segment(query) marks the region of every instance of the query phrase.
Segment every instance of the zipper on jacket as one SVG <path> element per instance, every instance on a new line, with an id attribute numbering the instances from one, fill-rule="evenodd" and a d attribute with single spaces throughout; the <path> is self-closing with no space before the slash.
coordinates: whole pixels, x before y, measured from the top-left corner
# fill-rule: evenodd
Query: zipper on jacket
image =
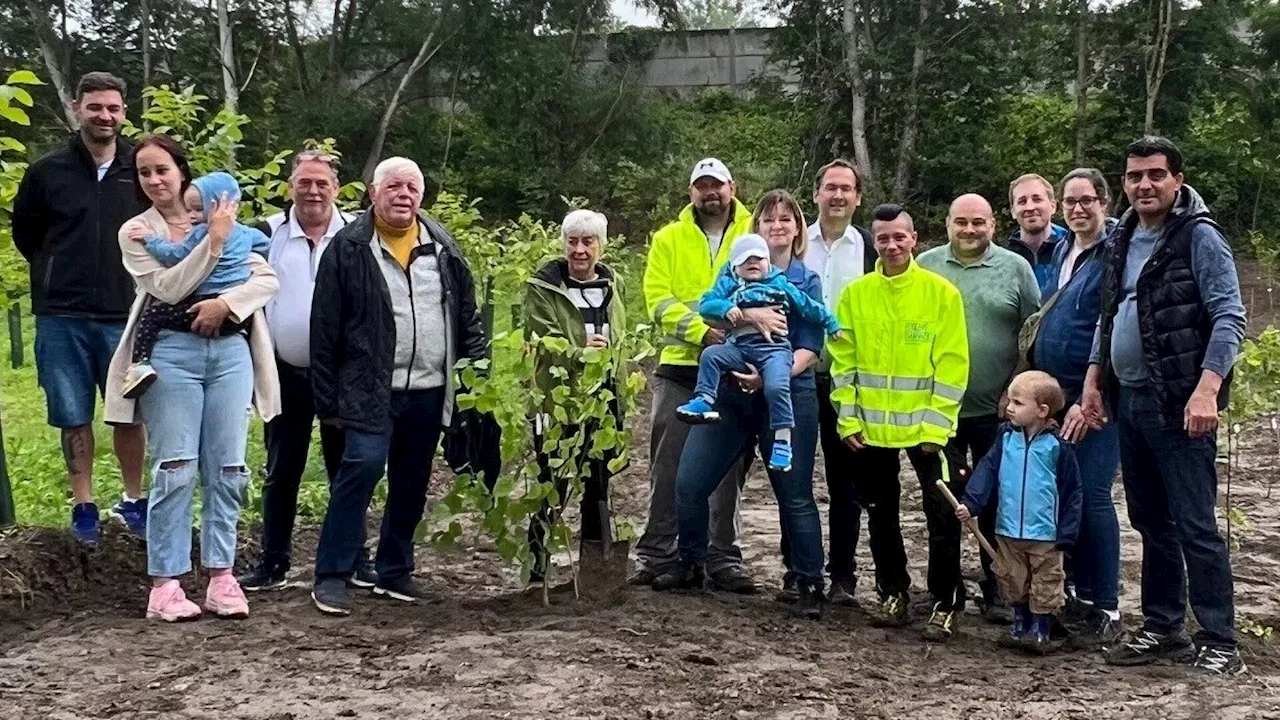
<path id="1" fill-rule="evenodd" d="M 1022 474 L 1022 487 L 1020 507 L 1020 515 L 1019 534 L 1020 538 L 1025 537 L 1025 512 L 1027 500 L 1026 496 L 1027 478 L 1027 473 L 1029 462 L 1029 453 L 1032 442 L 1027 440 L 1024 432 L 1024 464 Z"/>
<path id="2" fill-rule="evenodd" d="M 405 268 L 405 274 L 408 290 L 410 303 L 412 336 L 410 357 L 406 375 L 405 391 L 409 391 L 412 378 L 412 374 L 416 355 L 416 341 L 417 337 L 416 316 L 416 307 L 411 276 L 411 268 L 414 258 L 415 260 L 411 249 L 410 259 L 408 264 Z"/>

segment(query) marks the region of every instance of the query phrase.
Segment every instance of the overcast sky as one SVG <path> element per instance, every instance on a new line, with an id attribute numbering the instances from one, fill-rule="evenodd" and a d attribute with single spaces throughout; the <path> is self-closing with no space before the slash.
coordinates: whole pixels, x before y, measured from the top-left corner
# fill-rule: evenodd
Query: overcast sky
<path id="1" fill-rule="evenodd" d="M 623 21 L 632 25 L 645 26 L 655 26 L 658 24 L 656 18 L 648 12 L 638 9 L 632 0 L 612 0 L 612 12 Z"/>

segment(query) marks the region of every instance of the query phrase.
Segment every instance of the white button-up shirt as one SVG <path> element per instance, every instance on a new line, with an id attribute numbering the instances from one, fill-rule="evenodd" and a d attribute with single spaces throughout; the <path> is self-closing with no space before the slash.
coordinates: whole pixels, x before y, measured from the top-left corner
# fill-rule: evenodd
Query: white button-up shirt
<path id="1" fill-rule="evenodd" d="M 833 314 L 846 286 L 864 274 L 865 249 L 863 237 L 851 223 L 842 235 L 828 247 L 823 240 L 820 225 L 816 222 L 808 227 L 808 249 L 804 258 L 805 266 L 820 276 L 824 303 Z"/>
<path id="2" fill-rule="evenodd" d="M 289 210 L 287 220 L 283 213 L 269 218 L 267 222 L 272 231 L 270 238 L 269 263 L 278 274 L 279 291 L 266 307 L 266 317 L 277 356 L 289 365 L 305 368 L 310 365 L 310 316 L 317 268 L 321 257 L 334 235 L 354 218 L 335 208 L 329 225 L 320 241 L 314 245 L 298 224 L 293 209 Z"/>

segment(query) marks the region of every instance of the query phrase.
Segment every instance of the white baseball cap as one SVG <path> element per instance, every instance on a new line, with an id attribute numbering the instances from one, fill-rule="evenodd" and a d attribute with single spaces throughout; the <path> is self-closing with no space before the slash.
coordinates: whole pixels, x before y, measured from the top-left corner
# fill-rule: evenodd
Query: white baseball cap
<path id="1" fill-rule="evenodd" d="M 730 171 L 724 163 L 716 158 L 705 158 L 697 163 L 692 170 L 690 181 L 691 186 L 699 179 L 703 177 L 710 177 L 725 183 L 729 183 L 733 181 Z"/>
<path id="2" fill-rule="evenodd" d="M 763 237 L 757 234 L 747 234 L 735 240 L 731 252 L 731 266 L 736 268 L 753 257 L 767 260 L 771 257 L 767 242 Z"/>

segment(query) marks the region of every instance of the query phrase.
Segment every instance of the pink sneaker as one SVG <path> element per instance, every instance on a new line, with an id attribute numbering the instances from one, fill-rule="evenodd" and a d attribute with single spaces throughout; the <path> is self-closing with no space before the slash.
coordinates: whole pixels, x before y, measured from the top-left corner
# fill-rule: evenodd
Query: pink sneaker
<path id="1" fill-rule="evenodd" d="M 178 580 L 172 579 L 157 587 L 153 587 L 150 592 L 146 615 L 147 619 L 158 619 L 168 622 L 183 622 L 197 619 L 202 614 L 199 606 L 187 599 Z"/>
<path id="2" fill-rule="evenodd" d="M 236 579 L 230 572 L 211 577 L 207 590 L 204 608 L 220 617 L 229 618 L 247 618 L 249 613 L 247 599 Z"/>

